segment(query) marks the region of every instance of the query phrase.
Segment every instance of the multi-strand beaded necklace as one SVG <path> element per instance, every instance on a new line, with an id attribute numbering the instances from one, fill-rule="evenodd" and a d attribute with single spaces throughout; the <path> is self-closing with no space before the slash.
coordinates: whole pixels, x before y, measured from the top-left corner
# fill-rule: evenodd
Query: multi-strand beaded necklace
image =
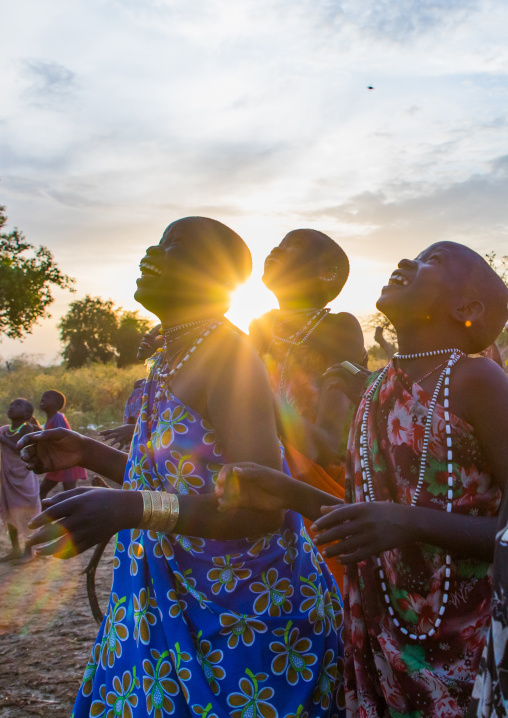
<path id="1" fill-rule="evenodd" d="M 433 416 L 441 388 L 444 383 L 443 398 L 447 460 L 448 485 L 446 511 L 451 512 L 452 508 L 454 481 L 450 414 L 449 409 L 449 388 L 451 369 L 464 354 L 458 349 L 452 348 L 412 354 L 395 354 L 394 359 L 410 360 L 446 354 L 450 355 L 445 367 L 439 376 L 426 417 L 423 443 L 417 485 L 411 500 L 411 507 L 416 505 L 424 482 Z M 420 641 L 433 636 L 441 623 L 448 602 L 451 570 L 451 555 L 446 553 L 445 562 L 445 571 L 442 587 L 442 600 L 437 616 L 430 630 L 424 633 L 414 633 L 402 626 L 393 606 L 387 588 L 385 575 L 380 557 L 376 556 L 379 578 L 387 610 L 395 626 L 405 635 L 411 639 Z M 368 421 L 373 396 L 381 386 L 392 363 L 391 361 L 382 371 L 368 390 L 366 395 L 360 433 L 360 459 L 364 499 L 368 502 L 376 501 L 368 452 Z"/>
<path id="2" fill-rule="evenodd" d="M 288 347 L 282 366 L 279 381 L 278 391 L 279 397 L 284 398 L 285 393 L 287 369 L 292 348 L 303 345 L 308 338 L 316 329 L 330 311 L 327 307 L 318 309 L 290 310 L 289 315 L 289 321 L 295 317 L 309 315 L 309 318 L 302 328 L 298 330 L 288 337 L 280 337 L 274 333 L 274 329 L 275 319 L 272 324 L 271 335 L 271 341 L 267 351 L 269 351 L 272 344 L 279 342 L 287 345 Z"/>
<path id="3" fill-rule="evenodd" d="M 194 353 L 203 342 L 212 332 L 223 324 L 223 321 L 215 319 L 205 319 L 171 327 L 163 332 L 166 349 L 168 344 L 177 339 L 199 330 L 197 335 L 194 336 L 191 342 L 187 344 L 187 350 L 183 357 L 170 368 L 170 361 L 180 356 L 185 350 L 185 346 L 177 351 L 169 360 L 164 349 L 160 348 L 159 353 L 164 353 L 164 357 L 160 358 L 157 363 L 153 378 L 156 384 L 156 390 L 153 411 L 154 418 L 158 413 L 158 406 L 163 395 L 167 383 L 179 372 Z M 181 334 L 177 333 L 192 326 L 193 328 Z M 171 337 L 168 341 L 168 336 Z"/>

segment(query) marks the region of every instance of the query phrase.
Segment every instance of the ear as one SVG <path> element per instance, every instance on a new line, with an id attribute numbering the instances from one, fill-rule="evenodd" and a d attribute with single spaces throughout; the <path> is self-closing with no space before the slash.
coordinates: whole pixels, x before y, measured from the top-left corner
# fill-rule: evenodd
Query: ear
<path id="1" fill-rule="evenodd" d="M 479 320 L 484 315 L 485 309 L 484 303 L 481 300 L 473 299 L 468 301 L 464 301 L 463 305 L 454 309 L 452 313 L 452 317 L 469 328 L 474 322 Z"/>
<path id="2" fill-rule="evenodd" d="M 337 271 L 338 271 L 336 266 L 329 266 L 321 269 L 320 274 L 320 279 L 325 282 L 332 282 L 336 279 L 337 275 Z"/>

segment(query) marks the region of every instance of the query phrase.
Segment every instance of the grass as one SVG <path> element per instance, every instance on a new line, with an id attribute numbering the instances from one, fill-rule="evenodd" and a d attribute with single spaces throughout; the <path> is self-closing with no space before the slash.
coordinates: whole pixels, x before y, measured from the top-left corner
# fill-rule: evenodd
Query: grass
<path id="1" fill-rule="evenodd" d="M 49 367 L 23 366 L 13 371 L 0 373 L 0 425 L 8 423 L 6 412 L 11 401 L 16 398 L 21 397 L 28 399 L 36 408 L 35 415 L 42 425 L 47 418 L 38 408 L 40 399 L 44 391 L 52 389 L 62 392 L 66 397 L 67 402 L 64 411 L 72 428 L 82 433 L 93 435 L 99 429 L 121 425 L 125 402 L 133 387 L 134 382 L 146 375 L 143 365 L 134 365 L 120 370 L 115 365 L 93 364 L 79 369 L 69 370 L 61 366 Z"/>

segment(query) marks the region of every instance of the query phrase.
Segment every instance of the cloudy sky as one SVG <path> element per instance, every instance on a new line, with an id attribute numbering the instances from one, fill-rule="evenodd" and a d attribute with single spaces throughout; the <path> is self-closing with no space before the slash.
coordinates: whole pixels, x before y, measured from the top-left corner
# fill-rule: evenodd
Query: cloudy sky
<path id="1" fill-rule="evenodd" d="M 305 225 L 327 232 L 348 251 L 352 267 L 350 281 L 334 307 L 363 315 L 372 313 L 380 288 L 401 256 L 412 256 L 437 239 L 461 240 L 478 251 L 508 254 L 508 2 L 481 0 L 73 0 L 19 0 L 8 4 L 2 11 L 0 134 L 0 203 L 7 207 L 10 227 L 18 225 L 32 243 L 49 246 L 61 268 L 76 279 L 77 295 L 57 292 L 51 320 L 45 320 L 24 343 L 5 341 L 0 344 L 1 357 L 27 352 L 53 357 L 60 350 L 55 322 L 75 296 L 101 295 L 126 308 L 136 308 L 132 295 L 145 246 L 156 243 L 168 222 L 189 214 L 208 215 L 226 222 L 243 236 L 254 253 L 254 277 L 239 296 L 231 316 L 240 324 L 273 305 L 272 297 L 258 282 L 263 258 L 288 230 Z"/>

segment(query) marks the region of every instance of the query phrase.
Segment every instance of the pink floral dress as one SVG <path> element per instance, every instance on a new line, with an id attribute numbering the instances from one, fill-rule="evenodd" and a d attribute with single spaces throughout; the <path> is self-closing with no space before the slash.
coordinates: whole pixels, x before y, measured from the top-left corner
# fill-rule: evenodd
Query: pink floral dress
<path id="1" fill-rule="evenodd" d="M 394 718 L 455 717 L 463 715 L 468 704 L 490 622 L 491 584 L 488 564 L 474 559 L 462 559 L 452 555 L 449 600 L 440 626 L 435 635 L 424 640 L 413 640 L 399 631 L 389 616 L 379 579 L 375 556 L 347 569 L 344 592 L 345 608 L 345 663 L 347 714 L 367 718 L 390 715 Z M 426 417 L 431 397 L 399 368 L 392 365 L 372 400 L 368 426 L 368 449 L 376 500 L 409 504 L 417 484 Z M 446 552 L 434 546 L 414 542 L 380 555 L 391 600 L 400 623 L 412 633 L 424 633 L 431 628 L 441 606 Z M 499 508 L 501 493 L 492 480 L 471 426 L 459 418 L 450 414 L 455 484 L 452 512 L 481 516 L 495 516 Z M 437 404 L 433 417 L 426 473 L 417 506 L 441 510 L 446 521 L 447 485 L 444 408 Z M 364 501 L 359 451 L 360 427 L 365 404 L 365 394 L 357 411 L 349 439 L 346 496 L 351 504 Z"/>

